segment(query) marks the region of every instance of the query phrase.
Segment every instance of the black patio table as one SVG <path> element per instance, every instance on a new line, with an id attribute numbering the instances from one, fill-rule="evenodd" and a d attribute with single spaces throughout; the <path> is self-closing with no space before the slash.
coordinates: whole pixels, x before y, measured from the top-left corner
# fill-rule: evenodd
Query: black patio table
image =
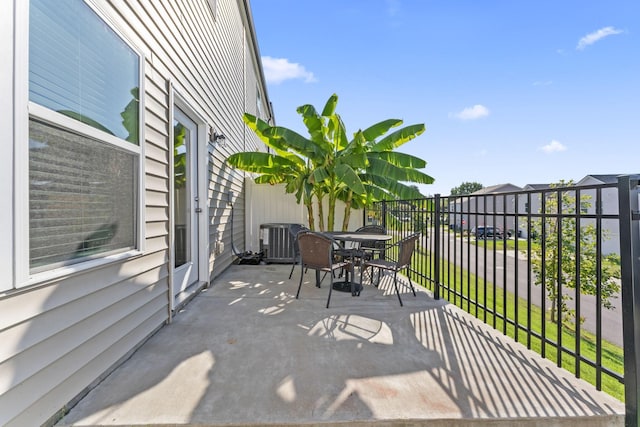
<path id="1" fill-rule="evenodd" d="M 346 242 L 352 242 L 359 243 L 371 241 L 389 241 L 394 236 L 387 234 L 367 233 L 348 231 L 346 232 L 326 232 L 322 233 L 335 240 L 340 241 L 343 247 Z M 333 289 L 342 292 L 352 292 L 352 280 L 355 284 L 356 294 L 357 296 L 362 288 L 362 283 L 355 283 L 355 276 L 350 281 L 347 273 L 344 281 L 333 282 Z M 349 249 L 344 248 L 345 253 L 349 254 Z M 353 251 L 351 251 L 351 256 L 353 255 Z"/>

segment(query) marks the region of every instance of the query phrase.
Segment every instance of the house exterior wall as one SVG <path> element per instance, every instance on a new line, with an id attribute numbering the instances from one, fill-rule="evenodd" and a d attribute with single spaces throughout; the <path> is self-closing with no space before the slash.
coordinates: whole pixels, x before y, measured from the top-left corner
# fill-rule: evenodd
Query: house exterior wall
<path id="1" fill-rule="evenodd" d="M 70 402 L 86 391 L 171 318 L 171 247 L 174 237 L 171 230 L 172 110 L 178 98 L 203 120 L 205 132 L 214 131 L 226 135 L 224 143 L 208 143 L 200 162 L 204 174 L 206 205 L 200 205 L 208 214 L 203 221 L 205 225 L 203 283 L 221 273 L 232 261 L 228 198 L 244 203 L 244 175 L 230 171 L 223 161 L 232 152 L 264 148 L 253 134 L 247 131 L 241 118 L 243 112 L 255 110 L 258 88 L 265 120 L 269 115 L 269 105 L 247 0 L 131 1 L 86 0 L 90 5 L 140 52 L 143 71 L 141 103 L 143 107 L 142 180 L 142 242 L 138 253 L 114 261 L 65 270 L 47 279 L 21 283 L 16 280 L 16 264 L 25 263 L 12 249 L 20 245 L 14 225 L 18 205 L 2 210 L 0 225 L 3 236 L 11 236 L 10 242 L 0 245 L 0 418 L 0 426 L 38 425 L 52 420 Z M 14 111 L 26 111 L 26 89 L 18 83 L 25 80 L 24 46 L 28 31 L 28 2 L 13 0 L 0 4 L 0 52 L 6 58 L 17 58 L 0 64 L 2 94 L 0 107 L 9 113 L 0 116 L 3 135 L 14 135 L 1 141 L 4 154 L 14 154 L 14 148 L 27 145 L 28 133 L 13 116 Z M 14 195 L 13 181 L 27 179 L 10 168 L 0 170 L 3 194 Z M 236 223 L 238 233 L 244 234 L 244 222 Z"/>
<path id="2" fill-rule="evenodd" d="M 618 200 L 618 191 L 616 187 L 601 188 L 599 196 L 595 189 L 582 189 L 580 192 L 580 197 L 585 199 L 587 203 L 586 213 L 592 215 L 596 214 L 599 210 L 600 215 L 618 215 L 619 211 Z M 610 219 L 603 218 L 601 221 L 602 235 L 602 253 L 605 255 L 613 253 L 620 254 L 620 240 L 619 221 Z M 576 183 L 576 187 L 594 186 L 603 184 L 603 182 L 588 175 Z M 597 222 L 593 219 L 585 219 L 582 224 L 586 225 L 590 224 L 595 227 Z M 597 201 L 600 200 L 599 207 Z"/>
<path id="3" fill-rule="evenodd" d="M 515 226 L 515 216 L 506 216 L 506 225 L 503 219 L 502 213 L 515 214 L 515 194 L 509 193 L 508 194 L 482 195 L 472 195 L 456 197 L 451 197 L 449 205 L 449 223 L 454 224 L 457 229 L 467 230 L 467 228 L 471 231 L 478 226 L 495 226 L 501 229 L 509 230 L 513 230 Z M 499 214 L 498 219 L 494 219 L 493 213 Z M 525 212 L 521 210 L 519 213 Z"/>
<path id="4" fill-rule="evenodd" d="M 577 198 L 585 203 L 584 210 L 581 208 L 581 214 L 592 216 L 596 214 L 618 216 L 618 196 L 616 187 L 599 188 L 599 196 L 597 189 L 588 187 L 597 187 L 603 185 L 602 181 L 587 176 L 574 184 L 576 191 L 569 192 L 570 197 Z M 601 251 L 603 255 L 614 254 L 619 254 L 620 250 L 619 229 L 618 219 L 610 219 L 603 217 L 600 224 L 601 228 Z M 542 204 L 543 196 L 548 201 L 555 198 L 554 188 L 536 189 L 525 187 L 530 195 L 530 202 L 527 206 L 527 199 L 526 195 L 519 196 L 519 212 L 530 212 L 535 215 L 541 213 L 543 208 Z M 596 227 L 596 218 L 581 218 L 580 223 L 582 227 L 591 226 Z M 521 236 L 526 238 L 526 218 L 522 227 L 525 232 Z M 599 204 L 599 212 L 596 208 Z"/>

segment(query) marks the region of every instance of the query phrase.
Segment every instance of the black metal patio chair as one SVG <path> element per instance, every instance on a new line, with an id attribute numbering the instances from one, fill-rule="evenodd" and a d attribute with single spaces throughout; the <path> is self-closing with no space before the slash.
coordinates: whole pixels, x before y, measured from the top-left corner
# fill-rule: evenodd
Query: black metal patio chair
<path id="1" fill-rule="evenodd" d="M 373 268 L 378 268 L 378 283 L 375 285 L 378 286 L 380 279 L 380 270 L 386 270 L 394 272 L 394 285 L 401 307 L 403 304 L 399 291 L 397 280 L 397 273 L 405 269 L 410 269 L 412 256 L 416 246 L 416 242 L 420 235 L 419 233 L 415 233 L 391 245 L 386 246 L 384 250 L 389 250 L 395 246 L 398 246 L 398 257 L 397 261 L 393 261 L 379 258 L 363 261 L 361 266 L 360 279 L 360 283 L 363 283 L 363 273 L 368 267 L 372 267 L 371 280 L 373 283 Z M 410 278 L 410 271 L 407 275 L 409 285 L 415 297 L 416 295 L 415 289 Z"/>
<path id="2" fill-rule="evenodd" d="M 385 242 L 380 240 L 368 240 L 360 243 L 357 249 L 358 251 L 357 255 L 362 259 L 367 260 L 373 259 L 377 255 L 382 258 L 384 258 L 383 254 L 386 246 Z M 373 234 L 379 234 L 383 235 L 387 233 L 386 229 L 382 226 L 378 225 L 366 225 L 355 230 L 356 233 Z"/>
<path id="3" fill-rule="evenodd" d="M 332 278 L 335 270 L 348 268 L 351 275 L 351 294 L 355 295 L 357 291 L 354 281 L 354 273 L 353 264 L 349 261 L 336 261 L 334 254 L 334 247 L 335 241 L 328 237 L 319 233 L 309 232 L 298 233 L 298 241 L 300 253 L 301 265 L 301 273 L 299 285 L 296 295 L 296 299 L 298 299 L 303 280 L 304 273 L 306 269 L 311 269 L 316 270 L 316 286 L 319 286 L 319 271 L 328 272 Z M 329 307 L 333 286 L 332 282 L 329 286 L 329 293 L 326 307 Z"/>
<path id="4" fill-rule="evenodd" d="M 291 279 L 296 265 L 300 262 L 300 251 L 298 241 L 298 234 L 302 232 L 306 232 L 310 229 L 301 224 L 290 224 L 288 231 L 293 242 L 294 254 L 294 260 L 289 277 Z"/>

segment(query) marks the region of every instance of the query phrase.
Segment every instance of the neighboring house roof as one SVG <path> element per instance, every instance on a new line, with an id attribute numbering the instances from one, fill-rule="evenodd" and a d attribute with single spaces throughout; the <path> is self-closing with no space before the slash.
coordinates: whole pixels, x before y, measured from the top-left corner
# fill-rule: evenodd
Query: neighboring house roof
<path id="1" fill-rule="evenodd" d="M 473 195 L 477 195 L 490 194 L 510 192 L 516 191 L 520 191 L 523 189 L 515 185 L 508 183 L 504 183 L 506 184 L 501 184 L 485 187 L 475 192 L 471 193 Z"/>
<path id="2" fill-rule="evenodd" d="M 594 183 L 593 180 L 597 181 L 596 183 L 610 184 L 614 184 L 618 182 L 618 178 L 621 174 L 599 174 L 595 175 L 588 175 L 583 178 L 576 183 L 576 185 L 581 185 L 590 184 Z"/>
<path id="3" fill-rule="evenodd" d="M 545 190 L 551 188 L 551 185 L 549 184 L 528 184 L 523 187 L 523 190 Z"/>

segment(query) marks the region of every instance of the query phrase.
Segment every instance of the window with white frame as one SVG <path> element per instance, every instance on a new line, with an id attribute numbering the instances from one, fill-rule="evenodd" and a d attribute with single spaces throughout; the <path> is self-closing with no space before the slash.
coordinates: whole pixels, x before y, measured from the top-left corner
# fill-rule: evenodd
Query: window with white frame
<path id="1" fill-rule="evenodd" d="M 141 165 L 140 106 L 141 56 L 121 37 L 83 0 L 31 0 L 29 6 L 29 138 L 28 146 L 29 194 L 29 272 L 34 273 L 134 249 L 139 246 L 140 172 Z"/>

